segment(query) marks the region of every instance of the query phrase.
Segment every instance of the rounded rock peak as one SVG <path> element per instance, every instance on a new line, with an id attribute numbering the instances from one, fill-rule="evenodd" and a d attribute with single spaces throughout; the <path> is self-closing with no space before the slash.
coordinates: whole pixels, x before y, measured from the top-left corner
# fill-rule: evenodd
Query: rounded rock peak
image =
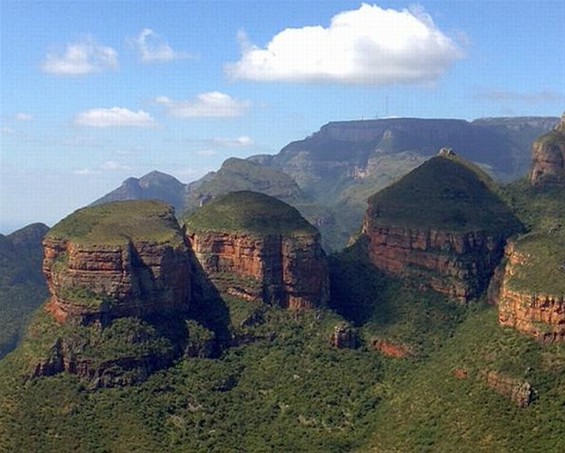
<path id="1" fill-rule="evenodd" d="M 87 244 L 121 244 L 132 241 L 142 241 L 181 246 L 184 242 L 182 232 L 174 215 L 174 208 L 162 202 L 154 200 L 131 200 L 114 202 L 79 209 L 68 216 L 55 225 L 47 234 L 47 239 L 69 240 L 76 243 Z"/>
<path id="2" fill-rule="evenodd" d="M 303 233 L 316 234 L 317 230 L 307 221 L 301 215 L 297 209 L 278 199 L 261 193 L 250 191 L 239 191 L 229 193 L 206 204 L 200 209 L 184 219 L 185 224 L 189 233 L 203 231 L 236 232 L 245 232 L 259 234 L 282 234 Z"/>

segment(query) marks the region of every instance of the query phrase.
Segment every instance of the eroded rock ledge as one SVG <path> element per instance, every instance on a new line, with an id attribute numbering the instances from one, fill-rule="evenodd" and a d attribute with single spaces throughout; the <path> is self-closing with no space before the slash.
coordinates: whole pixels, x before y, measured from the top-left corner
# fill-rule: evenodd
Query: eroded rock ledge
<path id="1" fill-rule="evenodd" d="M 523 333 L 527 334 L 544 343 L 550 343 L 560 341 L 565 341 L 565 303 L 564 294 L 550 291 L 536 291 L 523 286 L 519 287 L 512 280 L 523 276 L 523 272 L 528 272 L 528 268 L 531 264 L 534 257 L 528 253 L 520 251 L 515 243 L 509 243 L 506 249 L 506 261 L 499 278 L 498 287 L 494 294 L 493 302 L 498 304 L 499 312 L 499 321 L 502 326 L 513 328 Z"/>

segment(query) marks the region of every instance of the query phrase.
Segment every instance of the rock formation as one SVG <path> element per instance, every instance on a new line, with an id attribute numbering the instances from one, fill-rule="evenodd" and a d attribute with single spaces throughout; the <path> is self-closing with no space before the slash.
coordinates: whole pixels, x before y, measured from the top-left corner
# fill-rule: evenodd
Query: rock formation
<path id="1" fill-rule="evenodd" d="M 349 324 L 345 323 L 340 323 L 334 327 L 334 331 L 331 336 L 330 340 L 330 344 L 334 347 L 338 349 L 354 349 L 358 347 L 359 343 L 357 333 Z"/>
<path id="2" fill-rule="evenodd" d="M 559 124 L 553 130 L 537 139 L 534 144 L 532 149 L 533 159 L 533 166 L 530 179 L 533 185 L 543 185 L 550 184 L 565 185 L 565 113 L 564 113 Z"/>
<path id="3" fill-rule="evenodd" d="M 492 389 L 501 395 L 508 398 L 519 407 L 524 408 L 528 407 L 534 399 L 535 392 L 530 383 L 526 381 L 510 377 L 495 371 L 489 371 L 484 373 L 484 379 L 488 387 Z"/>
<path id="4" fill-rule="evenodd" d="M 455 156 L 438 156 L 426 162 L 396 183 L 371 197 L 363 228 L 364 234 L 369 238 L 368 249 L 370 258 L 374 265 L 388 274 L 408 278 L 419 285 L 431 288 L 461 302 L 467 302 L 478 297 L 485 290 L 492 275 L 503 254 L 506 237 L 522 227 L 505 205 L 490 188 L 488 177 L 478 169 Z"/>
<path id="5" fill-rule="evenodd" d="M 509 244 L 506 249 L 506 260 L 500 283 L 493 282 L 496 287 L 494 303 L 498 303 L 499 313 L 499 321 L 502 326 L 514 328 L 523 333 L 530 335 L 539 341 L 545 343 L 565 340 L 565 270 L 560 268 L 558 262 L 548 262 L 539 256 L 547 256 L 543 253 L 551 247 L 555 252 L 555 247 L 546 245 L 534 235 Z M 544 268 L 540 269 L 540 263 Z"/>
<path id="6" fill-rule="evenodd" d="M 244 191 L 229 194 L 210 203 L 186 219 L 187 232 L 193 249 L 205 272 L 223 293 L 243 299 L 265 302 L 293 309 L 311 308 L 325 304 L 328 298 L 328 268 L 326 258 L 320 244 L 320 236 L 316 229 L 303 219 L 295 209 L 276 199 L 263 194 Z"/>
<path id="7" fill-rule="evenodd" d="M 114 318 L 126 316 L 142 316 L 170 311 L 187 311 L 190 289 L 190 275 L 188 247 L 182 231 L 175 220 L 172 209 L 158 202 L 135 202 L 113 203 L 79 210 L 59 223 L 49 232 L 44 241 L 45 256 L 43 266 L 51 296 L 47 309 L 62 323 L 88 324 L 95 322 L 104 324 Z"/>
<path id="8" fill-rule="evenodd" d="M 163 203 L 154 201 L 130 201 L 113 203 L 81 209 L 64 219 L 50 230 L 43 241 L 45 254 L 43 268 L 51 295 L 45 309 L 38 312 L 30 325 L 21 350 L 28 363 L 30 376 L 52 375 L 64 371 L 78 375 L 94 387 L 128 384 L 141 381 L 154 371 L 168 366 L 185 352 L 189 332 L 186 318 L 190 301 L 190 251 L 186 237 L 174 217 L 173 209 Z"/>

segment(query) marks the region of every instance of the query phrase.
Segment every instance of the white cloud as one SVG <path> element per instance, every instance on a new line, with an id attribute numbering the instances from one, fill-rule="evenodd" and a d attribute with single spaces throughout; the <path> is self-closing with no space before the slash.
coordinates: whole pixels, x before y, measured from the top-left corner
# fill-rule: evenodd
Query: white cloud
<path id="1" fill-rule="evenodd" d="M 234 139 L 227 138 L 216 138 L 212 139 L 212 143 L 218 146 L 227 147 L 245 147 L 250 146 L 254 144 L 253 140 L 247 136 L 241 136 Z"/>
<path id="2" fill-rule="evenodd" d="M 74 124 L 79 126 L 100 127 L 98 128 L 111 127 L 153 127 L 156 123 L 149 113 L 141 110 L 135 112 L 125 108 L 115 107 L 110 108 L 96 108 L 77 114 L 74 119 Z"/>
<path id="3" fill-rule="evenodd" d="M 14 119 L 17 121 L 25 122 L 30 121 L 33 119 L 32 115 L 25 113 L 18 113 L 14 115 Z"/>
<path id="4" fill-rule="evenodd" d="M 141 61 L 145 63 L 166 62 L 174 60 L 189 58 L 192 56 L 189 54 L 173 50 L 170 45 L 151 29 L 145 27 L 136 38 L 130 38 L 129 42 L 136 48 L 140 55 Z"/>
<path id="5" fill-rule="evenodd" d="M 1 133 L 5 135 L 13 135 L 15 132 L 16 131 L 12 128 L 7 126 L 2 126 L 0 129 Z"/>
<path id="6" fill-rule="evenodd" d="M 236 117 L 244 115 L 251 106 L 251 102 L 237 100 L 226 94 L 217 92 L 211 92 L 199 94 L 195 99 L 178 101 L 162 96 L 155 99 L 155 102 L 165 107 L 169 115 L 181 118 L 215 118 Z"/>
<path id="7" fill-rule="evenodd" d="M 65 50 L 56 52 L 48 53 L 41 67 L 44 72 L 56 75 L 65 76 L 77 76 L 117 69 L 118 65 L 118 53 L 112 48 L 98 44 L 92 37 L 87 37 L 76 43 L 67 44 Z"/>
<path id="8" fill-rule="evenodd" d="M 312 26 L 296 29 L 288 28 L 274 36 L 264 49 L 249 43 L 243 32 L 239 36 L 243 56 L 238 62 L 226 65 L 225 72 L 234 79 L 274 82 L 339 83 L 343 84 L 380 85 L 432 82 L 448 70 L 454 61 L 462 57 L 462 52 L 454 40 L 447 36 L 435 26 L 430 16 L 421 9 L 406 10 L 382 9 L 375 5 L 364 4 L 357 10 L 342 12 L 333 17 L 329 27 Z"/>
<path id="9" fill-rule="evenodd" d="M 90 168 L 85 168 L 81 169 L 75 170 L 74 169 L 73 174 L 82 176 L 86 176 L 99 173 L 97 171 L 89 169 Z"/>

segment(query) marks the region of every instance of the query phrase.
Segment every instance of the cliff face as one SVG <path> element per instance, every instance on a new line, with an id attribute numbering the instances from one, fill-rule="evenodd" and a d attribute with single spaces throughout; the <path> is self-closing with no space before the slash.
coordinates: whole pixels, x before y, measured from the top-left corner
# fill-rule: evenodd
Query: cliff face
<path id="1" fill-rule="evenodd" d="M 565 113 L 564 113 L 558 126 L 552 131 L 542 136 L 535 141 L 532 149 L 533 159 L 533 166 L 531 174 L 531 181 L 533 185 L 539 185 L 552 184 L 565 185 Z"/>
<path id="2" fill-rule="evenodd" d="M 364 232 L 369 238 L 369 255 L 373 263 L 380 269 L 394 276 L 422 279 L 422 284 L 461 302 L 467 302 L 479 296 L 488 284 L 489 279 L 504 253 L 504 238 L 490 236 L 479 232 L 462 233 L 394 227 L 380 227 L 372 222 L 369 216 L 363 228 Z"/>
<path id="3" fill-rule="evenodd" d="M 506 263 L 499 287 L 496 292 L 494 302 L 498 303 L 499 309 L 499 321 L 502 326 L 514 328 L 521 332 L 532 336 L 539 341 L 546 343 L 558 341 L 565 341 L 565 305 L 564 294 L 551 291 L 536 291 L 532 289 L 518 289 L 512 284 L 512 280 L 520 273 L 529 266 L 533 258 L 530 254 L 519 251 L 514 243 L 510 243 L 506 249 Z"/>
<path id="4" fill-rule="evenodd" d="M 82 245 L 71 240 L 46 238 L 44 242 L 45 257 L 43 267 L 51 296 L 47 309 L 62 323 L 67 322 L 86 324 L 93 322 L 105 323 L 114 318 L 129 316 L 141 317 L 154 313 L 178 310 L 183 312 L 188 308 L 190 288 L 190 273 L 187 246 L 177 247 L 142 241 L 129 241 L 122 244 L 92 244 Z"/>
<path id="5" fill-rule="evenodd" d="M 329 284 L 326 258 L 320 244 L 319 235 L 305 235 L 292 236 L 210 232 L 190 234 L 189 238 L 193 249 L 204 270 L 221 291 L 239 298 L 270 303 L 292 309 L 312 308 L 324 304 L 328 298 Z"/>
<path id="6" fill-rule="evenodd" d="M 521 224 L 494 192 L 490 179 L 481 170 L 456 156 L 435 156 L 394 184 L 372 196 L 365 216 L 363 231 L 368 238 L 368 254 L 374 265 L 388 274 L 413 280 L 416 284 L 433 289 L 461 302 L 467 302 L 478 297 L 486 288 L 490 279 L 504 252 L 505 238 L 513 232 L 521 230 Z"/>
<path id="7" fill-rule="evenodd" d="M 192 257 L 185 234 L 176 221 L 172 208 L 156 201 L 129 201 L 85 208 L 77 211 L 54 226 L 45 237 L 43 268 L 50 294 L 45 310 L 39 311 L 30 325 L 22 349 L 27 358 L 31 377 L 67 372 L 79 375 L 93 387 L 129 384 L 143 380 L 152 372 L 169 365 L 184 352 L 188 336 L 186 320 L 190 302 L 191 261 Z"/>
<path id="8" fill-rule="evenodd" d="M 326 257 L 321 246 L 320 235 L 316 229 L 304 219 L 296 209 L 278 199 L 256 192 L 242 191 L 228 194 L 209 203 L 195 213 L 185 219 L 191 245 L 203 269 L 221 292 L 244 299 L 264 302 L 292 309 L 310 308 L 324 304 L 329 298 L 329 273 Z"/>

